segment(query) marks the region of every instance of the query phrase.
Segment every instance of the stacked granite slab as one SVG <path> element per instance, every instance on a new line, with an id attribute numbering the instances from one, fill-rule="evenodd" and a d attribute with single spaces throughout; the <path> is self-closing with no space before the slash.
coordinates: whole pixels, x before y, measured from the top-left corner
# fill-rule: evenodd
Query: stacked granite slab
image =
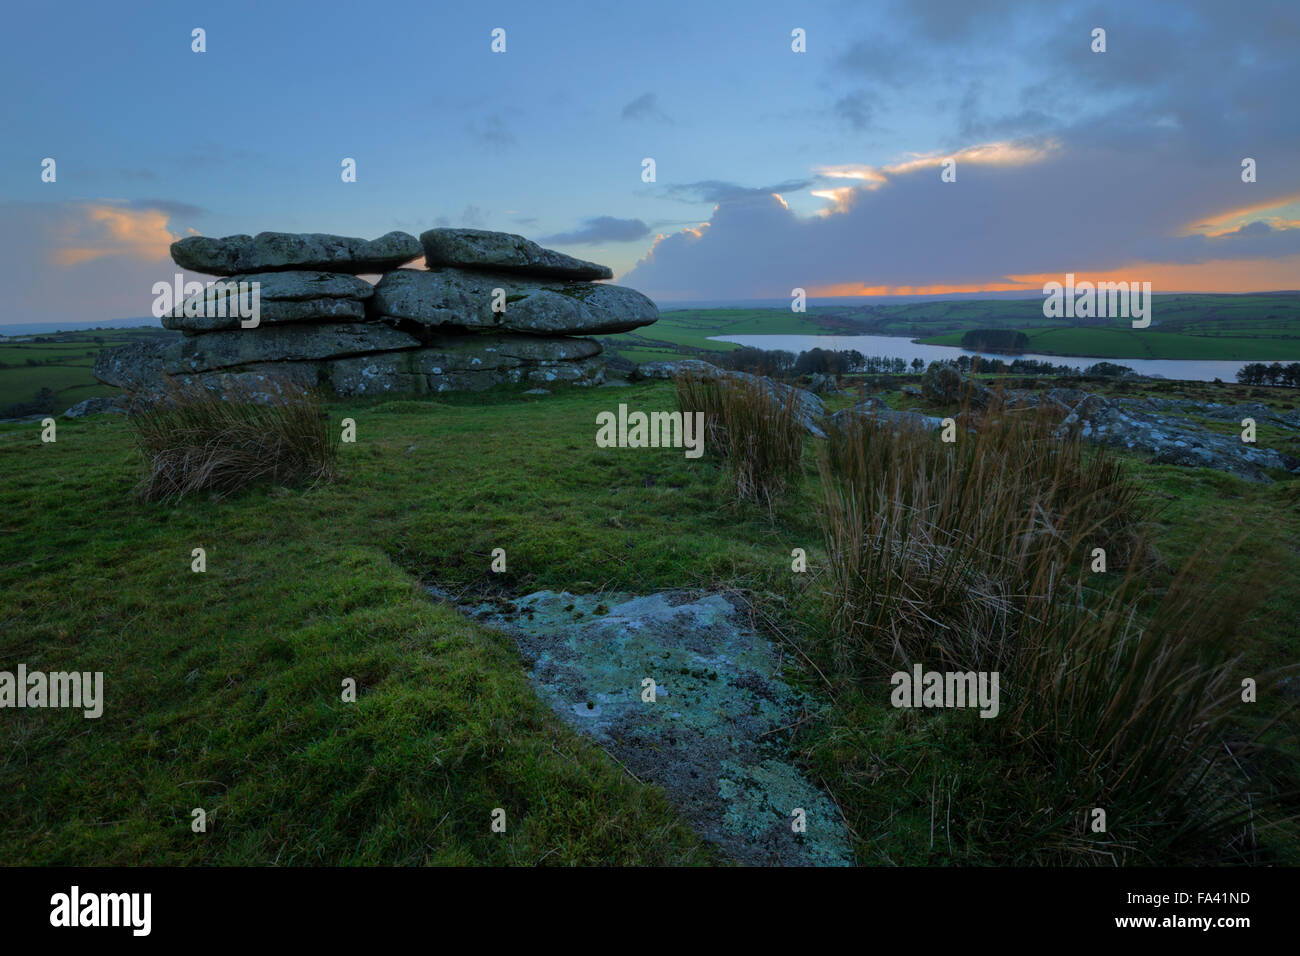
<path id="1" fill-rule="evenodd" d="M 237 385 L 259 399 L 321 385 L 342 396 L 486 389 L 503 382 L 599 384 L 605 372 L 599 343 L 582 335 L 615 333 L 654 323 L 659 315 L 652 301 L 634 290 L 596 281 L 613 277 L 610 269 L 544 248 L 518 235 L 467 229 L 433 229 L 417 238 L 398 231 L 370 241 L 320 234 L 264 233 L 223 238 L 189 237 L 171 245 L 172 259 L 185 269 L 222 277 L 161 319 L 165 327 L 184 333 L 178 341 L 163 346 L 129 345 L 103 351 L 94 365 L 97 379 L 110 385 L 149 392 L 161 389 L 164 375 L 180 383 L 197 382 L 219 391 Z M 258 283 L 258 325 L 243 328 L 240 285 Z M 400 268 L 423 255 L 427 268 Z M 375 285 L 357 276 L 381 274 Z"/>

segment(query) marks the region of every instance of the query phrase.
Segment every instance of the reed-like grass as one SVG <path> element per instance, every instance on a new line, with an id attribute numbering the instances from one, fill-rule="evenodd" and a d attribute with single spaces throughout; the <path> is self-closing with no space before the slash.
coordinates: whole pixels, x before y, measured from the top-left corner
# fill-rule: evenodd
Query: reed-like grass
<path id="1" fill-rule="evenodd" d="M 131 396 L 129 421 L 137 445 L 146 461 L 146 472 L 137 489 L 144 502 L 175 501 L 199 492 L 222 498 L 260 481 L 283 485 L 310 485 L 333 477 L 338 442 L 319 396 L 310 390 L 286 390 L 260 401 L 236 385 L 219 392 L 195 383 L 181 384 L 168 379 L 161 391 L 136 393 Z"/>
<path id="2" fill-rule="evenodd" d="M 1049 413 L 991 414 L 950 444 L 920 429 L 892 429 L 858 417 L 831 429 L 820 463 L 822 487 L 819 515 L 829 561 L 819 580 L 822 652 L 840 682 L 884 684 L 890 673 L 920 663 L 928 670 L 999 672 L 1002 712 L 975 732 L 1015 770 L 1006 782 L 1019 804 L 1004 826 L 1008 842 L 1042 861 L 1167 861 L 1218 852 L 1242 839 L 1251 804 L 1222 771 L 1243 707 L 1231 636 L 1245 618 L 1253 592 L 1227 572 L 1228 553 L 1207 553 L 1158 594 L 1149 587 L 1150 568 L 1136 531 L 1146 512 L 1140 487 L 1107 453 L 1054 437 Z M 1107 811 L 1110 829 L 1101 835 L 1088 829 L 1088 815 L 1095 807 Z M 1094 548 L 1107 550 L 1107 575 L 1092 572 Z"/>
<path id="3" fill-rule="evenodd" d="M 972 658 L 997 662 L 1003 658 L 1015 611 L 1046 586 L 1055 587 L 1068 568 L 1081 566 L 1097 547 L 1105 549 L 1109 569 L 1122 568 L 1133 555 L 1136 527 L 1142 516 L 1140 488 L 1104 452 L 1086 453 L 1076 441 L 1059 441 L 1053 434 L 1050 414 L 1037 412 L 985 419 L 977 430 L 960 432 L 956 441 L 947 444 L 917 428 L 895 428 L 861 415 L 830 424 L 820 467 L 822 495 L 819 512 L 829 563 L 820 585 L 837 640 L 837 662 L 844 675 L 858 667 L 926 660 L 953 663 Z"/>
<path id="4" fill-rule="evenodd" d="M 726 463 L 731 490 L 735 498 L 751 503 L 771 506 L 800 471 L 805 433 L 796 402 L 787 400 L 790 390 L 758 379 L 723 374 L 691 372 L 682 374 L 675 379 L 679 407 L 685 413 L 704 412 L 706 447 L 718 453 Z"/>

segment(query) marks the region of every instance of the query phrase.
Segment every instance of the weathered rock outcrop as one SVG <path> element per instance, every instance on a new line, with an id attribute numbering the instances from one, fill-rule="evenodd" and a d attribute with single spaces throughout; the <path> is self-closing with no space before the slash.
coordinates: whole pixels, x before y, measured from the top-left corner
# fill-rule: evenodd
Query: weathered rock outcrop
<path id="1" fill-rule="evenodd" d="M 373 296 L 374 288 L 370 283 L 351 275 L 316 271 L 293 270 L 234 275 L 208 286 L 203 292 L 190 297 L 171 313 L 162 317 L 163 327 L 190 332 L 201 332 L 241 328 L 240 308 L 248 309 L 253 285 L 259 290 L 259 323 L 334 321 L 345 319 L 363 319 L 366 313 L 364 300 Z"/>
<path id="2" fill-rule="evenodd" d="M 890 409 L 881 399 L 871 397 L 855 406 L 844 409 L 829 416 L 828 420 L 835 428 L 844 428 L 852 424 L 853 418 L 860 418 L 886 426 L 890 426 L 895 431 L 902 429 L 915 429 L 928 432 L 942 429 L 944 419 L 912 411 L 902 411 Z"/>
<path id="3" fill-rule="evenodd" d="M 92 397 L 83 400 L 64 411 L 63 416 L 67 418 L 74 419 L 97 414 L 126 414 L 126 406 L 120 397 Z"/>
<path id="4" fill-rule="evenodd" d="M 319 270 L 356 274 L 378 273 L 401 266 L 421 256 L 424 251 L 415 237 L 403 232 L 395 231 L 373 240 L 317 233 L 305 234 L 264 232 L 254 236 L 244 234 L 220 238 L 193 236 L 174 242 L 170 248 L 172 259 L 180 266 L 196 272 L 222 276 L 256 272 L 287 270 Z"/>
<path id="5" fill-rule="evenodd" d="M 612 285 L 551 281 L 501 273 L 475 272 L 449 268 L 426 270 L 401 269 L 387 273 L 378 284 L 369 306 L 376 318 L 405 320 L 432 327 L 456 326 L 552 334 L 567 333 L 613 333 L 626 331 L 655 322 L 659 313 L 651 300 L 635 290 Z M 503 298 L 496 290 L 504 292 L 503 309 L 495 310 L 495 301 Z"/>
<path id="6" fill-rule="evenodd" d="M 610 277 L 610 269 L 544 248 L 520 236 L 476 230 L 437 229 L 422 234 L 423 246 L 406 233 L 393 233 L 372 241 L 330 235 L 270 233 L 214 239 L 192 237 L 172 244 L 173 259 L 184 267 L 226 276 L 180 304 L 162 323 L 185 334 L 167 345 L 126 345 L 99 353 L 94 370 L 100 381 L 134 391 L 161 392 L 166 378 L 220 390 L 237 387 L 264 401 L 303 387 L 321 386 L 341 395 L 485 389 L 505 382 L 599 384 L 605 379 L 599 342 L 570 335 L 624 331 L 657 321 L 655 304 L 634 290 L 587 280 Z M 423 253 L 435 264 L 432 270 L 396 268 Z M 387 270 L 376 286 L 357 277 L 355 273 Z"/>
<path id="7" fill-rule="evenodd" d="M 427 266 L 431 269 L 441 266 L 454 266 L 502 272 L 518 272 L 528 275 L 587 280 L 612 279 L 612 271 L 607 267 L 546 249 L 521 236 L 484 230 L 440 228 L 427 231 L 420 236 Z"/>
<path id="8" fill-rule="evenodd" d="M 1203 467 L 1228 472 L 1250 481 L 1269 481 L 1268 470 L 1276 470 L 1300 474 L 1300 461 L 1276 451 L 1243 442 L 1239 435 L 1220 434 L 1176 416 L 1155 414 L 1152 406 L 1143 407 L 1143 402 L 1112 401 L 1098 395 L 1088 395 L 1076 404 L 1057 431 L 1061 434 L 1077 434 L 1085 441 L 1107 444 L 1149 454 L 1154 462 L 1191 467 Z"/>

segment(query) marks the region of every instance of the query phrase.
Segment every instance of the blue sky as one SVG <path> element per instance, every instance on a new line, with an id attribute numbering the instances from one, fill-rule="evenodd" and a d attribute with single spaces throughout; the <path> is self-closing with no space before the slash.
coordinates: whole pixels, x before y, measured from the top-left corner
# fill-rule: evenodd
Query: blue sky
<path id="1" fill-rule="evenodd" d="M 0 277 L 14 321 L 90 320 L 148 314 L 151 284 L 174 274 L 165 245 L 182 236 L 306 230 L 368 236 L 455 224 L 517 232 L 613 267 L 618 278 L 660 300 L 788 296 L 791 286 L 838 294 L 1019 288 L 1064 271 L 1154 280 L 1157 291 L 1300 287 L 1300 65 L 1296 3 L 944 3 L 373 4 L 288 3 L 27 5 L 9 10 L 0 75 L 5 86 L 0 153 Z M 1240 181 L 1241 158 L 1257 160 L 1257 182 Z M 357 160 L 357 183 L 340 181 L 342 158 Z M 1107 52 L 1091 52 L 1091 29 L 1107 29 Z M 206 29 L 207 53 L 191 52 L 192 28 Z M 57 182 L 41 182 L 42 158 L 57 160 Z M 807 53 L 791 52 L 791 29 L 806 30 Z M 957 182 L 940 182 L 943 159 L 956 158 Z M 642 158 L 655 158 L 657 182 L 641 182 Z M 506 53 L 490 51 L 494 27 L 506 29 Z"/>

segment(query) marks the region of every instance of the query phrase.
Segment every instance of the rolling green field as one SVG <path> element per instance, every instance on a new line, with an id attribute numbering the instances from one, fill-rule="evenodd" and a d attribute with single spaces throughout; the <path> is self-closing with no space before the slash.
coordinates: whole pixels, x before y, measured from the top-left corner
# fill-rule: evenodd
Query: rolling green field
<path id="1" fill-rule="evenodd" d="M 0 662 L 105 672 L 106 714 L 94 722 L 68 711 L 13 710 L 0 727 L 0 864 L 703 864 L 718 856 L 681 823 L 661 792 L 629 777 L 610 756 L 563 724 L 534 696 L 513 643 L 428 597 L 424 583 L 471 595 L 521 595 L 544 587 L 584 592 L 693 587 L 743 590 L 784 631 L 800 626 L 793 610 L 812 590 L 826 557 L 813 513 L 818 484 L 813 464 L 773 511 L 729 503 L 716 461 L 688 461 L 678 449 L 598 449 L 593 442 L 595 414 L 623 402 L 638 408 L 674 408 L 673 385 L 657 382 L 618 388 L 564 389 L 537 400 L 515 388 L 435 399 L 331 401 L 330 419 L 355 418 L 358 443 L 342 447 L 340 479 L 308 490 L 261 487 L 222 501 L 194 498 L 179 506 L 142 505 L 131 489 L 143 470 L 126 421 L 114 415 L 59 422 L 57 443 L 43 445 L 34 423 L 0 424 L 0 536 L 8 555 L 0 567 Z M 841 687 L 825 717 L 788 731 L 790 751 L 838 802 L 863 864 L 992 864 L 1032 861 L 1007 856 L 1021 835 L 1006 828 L 1001 758 L 982 750 L 958 716 L 899 712 L 863 688 Z M 1220 473 L 1151 465 L 1126 457 L 1161 508 L 1150 529 L 1162 559 L 1157 588 L 1205 542 L 1248 533 L 1238 559 L 1244 569 L 1266 559 L 1270 572 L 1255 579 L 1262 605 L 1242 630 L 1245 667 L 1295 663 L 1300 651 L 1300 519 L 1295 481 L 1256 486 Z M 1294 821 L 1259 820 L 1261 861 L 1297 863 Z M 949 838 L 934 840 L 935 782 L 951 801 Z M 823 681 L 789 653 L 790 680 L 824 694 Z M 807 547 L 811 575 L 790 575 L 791 547 Z M 341 679 L 355 677 L 361 694 L 354 705 L 339 702 Z M 490 833 L 489 815 L 503 806 L 511 823 L 506 834 Z M 209 833 L 190 832 L 193 807 L 208 810 Z M 507 573 L 488 571 L 496 546 L 508 551 Z M 194 547 L 207 548 L 207 572 L 189 570 Z M 1283 708 L 1275 696 L 1258 705 L 1264 717 Z"/>
<path id="2" fill-rule="evenodd" d="M 612 353 L 635 362 L 671 360 L 703 352 L 724 352 L 738 346 L 710 340 L 711 336 L 744 334 L 893 335 L 917 338 L 924 343 L 958 346 L 963 332 L 977 328 L 1006 328 L 1022 330 L 1030 336 L 1030 351 L 1063 356 L 1091 356 L 1106 358 L 1207 359 L 1286 362 L 1300 359 L 1300 293 L 1266 293 L 1242 295 L 1154 295 L 1151 327 L 1133 330 L 1128 320 L 1094 320 L 1092 325 L 1045 325 L 1041 299 L 945 301 L 810 307 L 808 313 L 796 314 L 786 309 L 664 310 L 657 324 L 601 340 Z"/>
<path id="3" fill-rule="evenodd" d="M 40 338 L 58 338 L 56 342 L 35 342 L 35 335 L 0 340 L 0 412 L 13 404 L 30 402 L 42 388 L 49 388 L 54 394 L 53 413 L 58 414 L 87 397 L 119 395 L 120 389 L 98 383 L 92 372 L 95 356 L 101 349 L 128 343 L 174 337 L 175 333 L 149 328 L 121 329 L 42 333 Z"/>

